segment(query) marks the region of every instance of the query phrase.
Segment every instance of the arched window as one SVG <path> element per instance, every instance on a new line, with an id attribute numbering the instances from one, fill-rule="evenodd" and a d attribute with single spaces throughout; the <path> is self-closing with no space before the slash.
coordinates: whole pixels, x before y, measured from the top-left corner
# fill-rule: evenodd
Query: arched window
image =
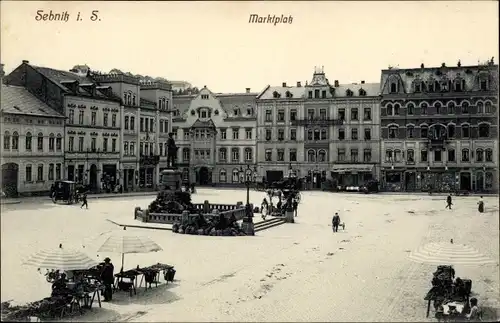
<path id="1" fill-rule="evenodd" d="M 31 132 L 27 132 L 25 138 L 25 148 L 27 151 L 31 151 L 32 149 L 32 136 Z"/>
<path id="2" fill-rule="evenodd" d="M 313 131 L 314 130 L 310 129 L 308 131 L 308 140 L 313 140 Z"/>
<path id="3" fill-rule="evenodd" d="M 479 137 L 482 138 L 488 138 L 490 134 L 490 128 L 488 124 L 484 123 L 483 123 L 479 125 L 478 129 Z"/>
<path id="4" fill-rule="evenodd" d="M 442 107 L 441 103 L 437 102 L 434 105 L 436 113 L 436 114 L 440 114 L 444 111 L 442 111 Z"/>
<path id="5" fill-rule="evenodd" d="M 389 133 L 389 137 L 390 139 L 394 139 L 399 137 L 399 127 L 396 125 L 390 125 L 388 128 Z"/>
<path id="6" fill-rule="evenodd" d="M 454 138 L 455 136 L 455 125 L 453 124 L 448 124 L 447 128 L 447 132 L 448 138 Z"/>
<path id="7" fill-rule="evenodd" d="M 232 174 L 232 182 L 234 183 L 238 183 L 240 182 L 239 177 L 239 170 L 237 169 L 233 169 Z"/>
<path id="8" fill-rule="evenodd" d="M 470 160 L 470 156 L 469 149 L 465 148 L 463 148 L 461 154 L 462 152 L 462 154 L 461 158 L 462 162 L 469 162 Z"/>
<path id="9" fill-rule="evenodd" d="M 406 130 L 407 134 L 407 138 L 414 138 L 415 134 L 415 130 L 413 125 L 407 125 Z"/>
<path id="10" fill-rule="evenodd" d="M 53 133 L 52 133 L 50 134 L 49 135 L 49 151 L 54 151 L 55 147 L 55 137 Z"/>
<path id="11" fill-rule="evenodd" d="M 19 136 L 18 132 L 14 131 L 12 137 L 12 149 L 14 150 L 18 150 L 19 148 Z"/>
<path id="12" fill-rule="evenodd" d="M 390 93 L 396 93 L 398 92 L 398 88 L 397 83 L 393 81 L 392 83 L 391 81 L 390 88 Z"/>
<path id="13" fill-rule="evenodd" d="M 448 114 L 454 114 L 456 113 L 455 108 L 456 110 L 456 106 L 454 102 L 452 101 L 450 101 L 447 106 L 448 106 Z"/>
<path id="14" fill-rule="evenodd" d="M 391 149 L 387 149 L 385 153 L 385 161 L 388 162 L 393 162 L 393 151 Z"/>
<path id="15" fill-rule="evenodd" d="M 488 102 L 485 103 L 485 113 L 493 113 L 493 110 L 492 103 L 488 101 Z"/>
<path id="16" fill-rule="evenodd" d="M 463 114 L 468 114 L 469 112 L 469 103 L 466 101 L 465 101 L 461 103 L 461 109 Z"/>
<path id="17" fill-rule="evenodd" d="M 421 124 L 420 127 L 420 137 L 423 138 L 428 138 L 429 131 L 428 131 L 429 129 L 427 125 L 425 124 Z"/>
<path id="18" fill-rule="evenodd" d="M 485 150 L 485 161 L 488 162 L 493 162 L 493 150 L 489 148 Z"/>
<path id="19" fill-rule="evenodd" d="M 124 129 L 127 130 L 129 129 L 129 116 L 125 116 L 124 121 Z"/>
<path id="20" fill-rule="evenodd" d="M 423 103 L 420 105 L 421 109 L 421 114 L 427 114 L 428 110 L 428 104 L 424 102 L 425 103 Z"/>
<path id="21" fill-rule="evenodd" d="M 245 161 L 252 161 L 253 159 L 253 152 L 251 148 L 245 148 Z"/>
<path id="22" fill-rule="evenodd" d="M 484 113 L 484 104 L 482 102 L 478 102 L 477 105 L 477 113 Z"/>
<path id="23" fill-rule="evenodd" d="M 43 133 L 39 133 L 38 135 L 37 142 L 37 148 L 39 151 L 43 151 Z"/>
<path id="24" fill-rule="evenodd" d="M 62 149 L 62 136 L 59 132 L 57 135 L 56 142 L 56 149 L 57 151 L 61 151 Z"/>
<path id="25" fill-rule="evenodd" d="M 51 163 L 50 165 L 49 163 L 48 177 L 49 182 L 50 180 L 54 180 L 54 169 L 55 165 Z"/>
<path id="26" fill-rule="evenodd" d="M 308 149 L 308 162 L 315 162 L 316 160 L 316 154 L 315 150 L 310 149 L 309 151 Z"/>
<path id="27" fill-rule="evenodd" d="M 401 104 L 396 103 L 395 105 L 394 103 L 393 114 L 395 115 L 399 115 L 400 105 Z"/>
<path id="28" fill-rule="evenodd" d="M 414 150 L 412 149 L 408 149 L 407 152 L 407 162 L 411 164 L 415 163 L 415 157 Z"/>
<path id="29" fill-rule="evenodd" d="M 413 103 L 409 103 L 407 106 L 407 114 L 409 115 L 413 115 L 414 113 L 415 105 Z"/>
<path id="30" fill-rule="evenodd" d="M 3 146 L 4 150 L 10 150 L 11 137 L 9 132 L 7 131 L 5 131 L 4 136 L 4 144 Z"/>
<path id="31" fill-rule="evenodd" d="M 392 104 L 388 104 L 386 107 L 387 113 L 386 113 L 388 116 L 393 115 L 393 106 Z"/>
<path id="32" fill-rule="evenodd" d="M 462 134 L 462 138 L 470 138 L 470 126 L 467 124 L 462 124 L 461 126 Z"/>
<path id="33" fill-rule="evenodd" d="M 219 182 L 225 183 L 227 180 L 227 174 L 225 170 L 223 169 L 220 170 L 219 178 Z"/>
<path id="34" fill-rule="evenodd" d="M 483 162 L 484 160 L 484 153 L 483 149 L 479 148 L 477 149 L 476 150 L 476 161 L 479 162 Z"/>
<path id="35" fill-rule="evenodd" d="M 325 162 L 326 160 L 326 151 L 324 150 L 319 150 L 318 155 L 318 162 Z"/>
<path id="36" fill-rule="evenodd" d="M 321 129 L 321 140 L 326 140 L 327 138 L 327 130 L 325 129 Z"/>
<path id="37" fill-rule="evenodd" d="M 224 162 L 227 161 L 227 149 L 225 148 L 220 148 L 219 151 L 219 160 L 220 162 Z"/>
<path id="38" fill-rule="evenodd" d="M 402 160 L 402 154 L 401 150 L 397 149 L 395 150 L 394 151 L 394 158 L 395 162 L 401 162 Z"/>

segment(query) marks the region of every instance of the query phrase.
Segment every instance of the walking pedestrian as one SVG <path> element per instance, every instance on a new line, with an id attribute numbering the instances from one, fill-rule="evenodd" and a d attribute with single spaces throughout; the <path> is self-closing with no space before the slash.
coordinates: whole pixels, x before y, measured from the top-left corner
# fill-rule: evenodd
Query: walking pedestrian
<path id="1" fill-rule="evenodd" d="M 478 210 L 480 213 L 484 213 L 484 205 L 483 196 L 480 196 L 480 199 L 477 204 L 478 204 Z"/>
<path id="2" fill-rule="evenodd" d="M 112 286 L 114 282 L 114 267 L 112 263 L 111 262 L 110 258 L 105 258 L 104 261 L 104 265 L 100 277 L 103 283 L 105 288 L 104 291 L 104 301 L 108 302 L 112 300 L 112 295 L 113 293 Z"/>
<path id="3" fill-rule="evenodd" d="M 446 201 L 447 205 L 446 205 L 445 209 L 447 208 L 451 209 L 452 204 L 453 206 L 452 199 L 451 195 L 448 195 Z"/>
<path id="4" fill-rule="evenodd" d="M 336 212 L 334 216 L 333 217 L 332 222 L 333 232 L 338 232 L 338 227 L 340 223 L 340 217 L 338 213 Z"/>
<path id="5" fill-rule="evenodd" d="M 83 203 L 82 203 L 81 207 L 82 209 L 84 205 L 85 206 L 87 210 L 88 208 L 87 198 L 87 194 L 88 193 L 84 192 L 81 197 Z"/>
<path id="6" fill-rule="evenodd" d="M 298 205 L 297 199 L 294 199 L 292 205 L 295 217 L 297 217 L 297 213 Z"/>

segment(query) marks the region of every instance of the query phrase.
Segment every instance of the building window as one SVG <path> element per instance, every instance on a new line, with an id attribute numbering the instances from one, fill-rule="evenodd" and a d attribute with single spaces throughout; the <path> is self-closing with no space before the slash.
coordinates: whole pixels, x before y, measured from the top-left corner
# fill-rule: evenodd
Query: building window
<path id="1" fill-rule="evenodd" d="M 316 98 L 320 98 L 320 90 L 319 89 L 315 89 L 314 92 L 314 97 Z"/>
<path id="2" fill-rule="evenodd" d="M 140 132 L 143 132 L 144 130 L 144 119 L 142 116 L 140 119 Z"/>
<path id="3" fill-rule="evenodd" d="M 462 138 L 469 138 L 470 136 L 470 129 L 469 125 L 465 124 L 463 124 L 461 128 L 462 130 Z"/>
<path id="4" fill-rule="evenodd" d="M 447 160 L 449 162 L 454 162 L 456 161 L 455 150 L 453 149 L 448 149 L 447 152 L 448 157 Z"/>
<path id="5" fill-rule="evenodd" d="M 237 148 L 232 148 L 232 162 L 239 162 L 240 160 L 240 156 L 239 149 Z"/>
<path id="6" fill-rule="evenodd" d="M 462 154 L 461 158 L 462 162 L 469 162 L 470 160 L 469 149 L 462 149 Z"/>
<path id="7" fill-rule="evenodd" d="M 489 127 L 489 126 L 490 125 L 482 123 L 484 124 L 480 124 L 478 128 L 479 128 L 478 134 L 479 132 L 479 138 L 488 138 L 490 134 Z"/>
<path id="8" fill-rule="evenodd" d="M 277 161 L 284 161 L 284 149 L 278 149 L 277 152 Z"/>
<path id="9" fill-rule="evenodd" d="M 225 183 L 227 180 L 227 174 L 225 170 L 223 168 L 221 171 L 220 169 L 219 182 Z"/>
<path id="10" fill-rule="evenodd" d="M 131 116 L 130 119 L 130 130 L 133 130 L 131 131 L 135 130 L 135 117 Z"/>
<path id="11" fill-rule="evenodd" d="M 272 150 L 270 149 L 266 149 L 265 152 L 265 161 L 272 161 Z"/>
<path id="12" fill-rule="evenodd" d="M 60 180 L 61 178 L 61 164 L 57 163 L 59 164 L 56 164 L 55 174 L 56 178 L 56 180 Z"/>
<path id="13" fill-rule="evenodd" d="M 241 182 L 239 180 L 239 171 L 238 169 L 234 169 L 232 172 L 232 181 L 233 183 L 237 183 Z"/>
<path id="14" fill-rule="evenodd" d="M 69 109 L 69 113 L 68 122 L 70 124 L 74 124 L 74 112 L 75 112 L 72 108 L 70 111 Z"/>
<path id="15" fill-rule="evenodd" d="M 455 107 L 456 107 L 454 102 L 450 102 L 447 104 L 448 114 L 453 114 L 457 113 L 455 111 Z"/>
<path id="16" fill-rule="evenodd" d="M 363 161 L 367 163 L 370 162 L 371 162 L 372 156 L 372 154 L 371 149 L 364 149 L 363 154 Z"/>
<path id="17" fill-rule="evenodd" d="M 128 142 L 124 142 L 123 153 L 125 156 L 129 155 L 128 146 Z"/>
<path id="18" fill-rule="evenodd" d="M 55 141 L 54 134 L 51 133 L 49 136 L 49 151 L 54 151 L 55 147 Z"/>
<path id="19" fill-rule="evenodd" d="M 391 125 L 393 126 L 389 126 L 388 130 L 389 132 L 389 138 L 394 139 L 399 137 L 399 127 L 395 125 Z"/>
<path id="20" fill-rule="evenodd" d="M 220 129 L 220 136 L 221 140 L 225 140 L 227 137 L 227 130 L 225 129 Z"/>
<path id="21" fill-rule="evenodd" d="M 318 155 L 318 162 L 325 162 L 326 160 L 326 151 L 324 150 L 319 150 Z"/>
<path id="22" fill-rule="evenodd" d="M 351 111 L 351 120 L 358 120 L 358 109 L 356 108 L 352 108 Z"/>
<path id="23" fill-rule="evenodd" d="M 469 103 L 465 101 L 461 103 L 461 108 L 462 114 L 468 114 L 469 112 Z"/>
<path id="24" fill-rule="evenodd" d="M 246 129 L 245 134 L 246 132 L 246 138 L 247 140 L 251 140 L 252 138 L 252 129 Z"/>
<path id="25" fill-rule="evenodd" d="M 398 88 L 397 83 L 393 82 L 390 85 L 390 93 L 396 93 L 398 92 Z"/>
<path id="26" fill-rule="evenodd" d="M 37 181 L 43 181 L 43 173 L 44 169 L 43 164 L 39 164 L 37 168 Z"/>
<path id="27" fill-rule="evenodd" d="M 69 152 L 73 152 L 74 148 L 74 137 L 69 137 L 68 140 L 68 150 Z"/>
<path id="28" fill-rule="evenodd" d="M 117 127 L 117 121 L 116 123 L 117 119 L 117 115 L 116 114 L 112 114 L 112 122 L 111 126 L 113 127 Z"/>
<path id="29" fill-rule="evenodd" d="M 314 140 L 316 141 L 320 140 L 320 130 L 318 129 L 314 129 Z"/>
<path id="30" fill-rule="evenodd" d="M 135 146 L 134 142 L 130 142 L 129 145 L 129 154 L 133 156 L 135 156 Z"/>
<path id="31" fill-rule="evenodd" d="M 202 99 L 206 100 L 209 99 L 209 95 L 207 94 L 202 94 L 201 96 L 201 100 Z"/>
<path id="32" fill-rule="evenodd" d="M 306 161 L 311 162 L 316 162 L 316 154 L 315 150 L 309 149 L 307 155 L 308 153 L 308 160 Z"/>
<path id="33" fill-rule="evenodd" d="M 371 112 L 371 108 L 364 108 L 364 113 L 363 120 L 366 121 L 371 121 L 372 119 Z"/>
<path id="34" fill-rule="evenodd" d="M 436 114 L 441 114 L 442 110 L 441 111 L 442 105 L 438 102 L 437 101 L 434 105 L 436 112 Z"/>
<path id="35" fill-rule="evenodd" d="M 19 146 L 19 136 L 17 132 L 15 131 L 14 130 L 12 137 L 12 149 L 14 150 L 18 150 Z"/>
<path id="36" fill-rule="evenodd" d="M 428 110 L 427 112 L 428 108 L 428 104 L 426 103 L 422 103 L 421 106 L 421 114 L 425 115 L 426 113 L 427 115 Z"/>
<path id="37" fill-rule="evenodd" d="M 297 130 L 295 129 L 290 129 L 290 140 L 295 141 L 297 138 Z"/>
<path id="38" fill-rule="evenodd" d="M 394 161 L 399 163 L 400 162 L 402 161 L 402 155 L 401 150 L 397 149 L 395 150 L 394 151 Z"/>
<path id="39" fill-rule="evenodd" d="M 345 130 L 343 129 L 338 129 L 338 140 L 345 140 Z"/>
<path id="40" fill-rule="evenodd" d="M 238 140 L 239 138 L 239 128 L 233 128 L 232 130 L 233 140 Z"/>
<path id="41" fill-rule="evenodd" d="M 158 146 L 159 157 L 160 156 L 164 156 L 163 148 L 164 148 L 163 144 L 160 143 Z"/>
<path id="42" fill-rule="evenodd" d="M 434 161 L 437 162 L 442 162 L 442 151 L 440 150 L 434 150 Z"/>
<path id="43" fill-rule="evenodd" d="M 355 129 L 351 129 L 351 139 L 354 140 L 358 140 L 358 129 L 354 128 Z"/>
<path id="44" fill-rule="evenodd" d="M 353 163 L 357 163 L 359 161 L 358 158 L 359 158 L 358 153 L 358 149 L 351 149 L 350 154 L 352 164 Z"/>
<path id="45" fill-rule="evenodd" d="M 313 131 L 312 129 L 308 129 L 308 137 L 307 135 L 308 140 L 313 140 Z"/>
<path id="46" fill-rule="evenodd" d="M 297 117 L 297 112 L 294 108 L 294 110 L 291 110 L 290 113 L 290 121 L 295 121 Z"/>
<path id="47" fill-rule="evenodd" d="M 49 181 L 54 180 L 54 164 L 49 164 L 48 177 L 48 179 Z"/>
<path id="48" fill-rule="evenodd" d="M 278 139 L 279 141 L 283 141 L 284 139 L 284 129 L 278 129 Z"/>
<path id="49" fill-rule="evenodd" d="M 272 119 L 272 110 L 266 110 L 265 117 L 265 122 L 270 122 L 274 121 Z"/>
<path id="50" fill-rule="evenodd" d="M 345 153 L 345 149 L 338 149 L 337 153 L 338 157 L 337 158 L 339 162 L 344 162 L 346 159 Z"/>
<path id="51" fill-rule="evenodd" d="M 493 150 L 488 148 L 488 149 L 485 150 L 485 161 L 488 162 L 493 162 Z"/>
<path id="52" fill-rule="evenodd" d="M 7 131 L 5 131 L 4 136 L 4 144 L 3 146 L 4 150 L 10 150 L 11 138 L 10 133 Z"/>
<path id="53" fill-rule="evenodd" d="M 421 157 L 420 155 L 421 162 L 427 162 L 428 160 L 428 155 L 427 150 L 421 150 Z"/>
<path id="54" fill-rule="evenodd" d="M 272 140 L 272 130 L 270 129 L 266 129 L 265 136 L 266 141 L 268 141 Z"/>
<path id="55" fill-rule="evenodd" d="M 97 113 L 94 111 L 92 111 L 91 114 L 91 125 L 93 126 L 97 125 L 96 124 Z"/>
<path id="56" fill-rule="evenodd" d="M 37 143 L 37 150 L 39 151 L 43 151 L 43 134 L 41 133 L 38 134 Z"/>
<path id="57" fill-rule="evenodd" d="M 323 140 L 327 140 L 327 130 L 325 129 L 321 129 L 321 138 L 319 139 Z"/>
<path id="58" fill-rule="evenodd" d="M 409 115 L 413 115 L 414 113 L 414 111 L 415 107 L 413 103 L 411 103 L 407 105 L 407 114 Z"/>
<path id="59" fill-rule="evenodd" d="M 483 91 L 487 91 L 488 89 L 488 81 L 485 79 L 480 79 L 480 90 Z"/>
<path id="60" fill-rule="evenodd" d="M 82 152 L 83 150 L 84 152 L 84 137 L 79 137 L 78 140 L 79 138 L 78 143 L 78 151 Z"/>
<path id="61" fill-rule="evenodd" d="M 284 122 L 285 120 L 285 111 L 280 109 L 279 111 L 278 109 L 277 120 L 279 122 Z"/>
<path id="62" fill-rule="evenodd" d="M 494 112 L 493 109 L 492 103 L 490 102 L 486 102 L 485 105 L 485 113 L 488 113 L 489 114 Z"/>
<path id="63" fill-rule="evenodd" d="M 447 127 L 447 132 L 448 138 L 454 138 L 455 136 L 455 125 L 451 124 L 450 123 Z"/>
<path id="64" fill-rule="evenodd" d="M 79 111 L 79 124 L 82 125 L 84 124 L 84 111 Z"/>
<path id="65" fill-rule="evenodd" d="M 182 156 L 183 162 L 189 162 L 190 158 L 190 149 L 188 148 L 183 148 L 182 152 Z M 169 152 L 167 151 L 169 150 L 165 149 L 165 153 Z"/>
<path id="66" fill-rule="evenodd" d="M 91 138 L 91 151 L 94 152 L 96 151 L 96 138 Z"/>
<path id="67" fill-rule="evenodd" d="M 248 161 L 252 161 L 253 159 L 253 152 L 251 148 L 245 148 L 245 159 L 248 163 Z"/>
<path id="68" fill-rule="evenodd" d="M 315 113 L 314 109 L 308 109 L 307 114 L 308 112 L 308 120 L 314 120 L 314 117 Z"/>
<path id="69" fill-rule="evenodd" d="M 393 111 L 393 115 L 395 115 L 395 116 L 400 114 L 400 104 L 396 104 L 398 103 L 394 104 Z"/>
<path id="70" fill-rule="evenodd" d="M 326 109 L 320 109 L 320 120 L 326 120 L 327 118 L 327 113 Z"/>
<path id="71" fill-rule="evenodd" d="M 289 154 L 289 161 L 292 162 L 296 162 L 297 160 L 297 151 L 294 149 L 290 149 Z"/>
<path id="72" fill-rule="evenodd" d="M 477 105 L 477 113 L 484 113 L 484 104 L 482 102 L 478 102 Z"/>
<path id="73" fill-rule="evenodd" d="M 479 162 L 483 162 L 484 160 L 484 151 L 481 149 L 477 149 L 476 152 L 476 161 Z"/>
<path id="74" fill-rule="evenodd" d="M 154 119 L 150 118 L 152 119 L 149 119 L 149 132 L 155 132 L 154 127 Z M 114 119 L 115 121 L 112 126 L 115 127 L 116 127 L 116 116 Z M 146 127 L 147 129 L 147 125 L 146 123 Z"/>
<path id="75" fill-rule="evenodd" d="M 420 128 L 420 132 L 421 136 L 419 137 L 424 138 L 428 138 L 428 126 L 426 125 L 421 125 Z"/>
<path id="76" fill-rule="evenodd" d="M 419 93 L 422 92 L 421 85 L 421 83 L 419 82 L 415 82 L 414 85 L 414 91 L 415 93 Z"/>
<path id="77" fill-rule="evenodd" d="M 112 138 L 112 145 L 111 150 L 113 153 L 116 152 L 116 142 L 117 142 L 116 138 Z"/>
<path id="78" fill-rule="evenodd" d="M 61 151 L 62 147 L 62 138 L 60 134 L 58 134 L 56 140 L 56 151 Z"/>
<path id="79" fill-rule="evenodd" d="M 27 151 L 31 151 L 32 149 L 32 136 L 30 132 L 28 132 L 26 133 L 25 142 L 25 148 Z"/>
<path id="80" fill-rule="evenodd" d="M 312 91 L 308 91 L 308 98 L 311 99 L 313 98 Z"/>
<path id="81" fill-rule="evenodd" d="M 392 104 L 388 104 L 386 107 L 386 115 L 389 116 L 393 115 L 394 113 L 393 106 Z"/>
<path id="82" fill-rule="evenodd" d="M 414 150 L 410 149 L 408 149 L 407 152 L 407 163 L 410 164 L 414 164 L 415 162 Z"/>
<path id="83" fill-rule="evenodd" d="M 32 180 L 32 167 L 31 165 L 27 165 L 25 170 L 26 176 L 26 180 L 27 182 L 31 182 Z"/>
<path id="84" fill-rule="evenodd" d="M 414 138 L 414 126 L 412 125 L 407 125 L 406 129 L 407 133 L 407 138 Z"/>
<path id="85" fill-rule="evenodd" d="M 371 140 L 371 129 L 369 128 L 365 128 L 364 131 L 364 140 Z"/>

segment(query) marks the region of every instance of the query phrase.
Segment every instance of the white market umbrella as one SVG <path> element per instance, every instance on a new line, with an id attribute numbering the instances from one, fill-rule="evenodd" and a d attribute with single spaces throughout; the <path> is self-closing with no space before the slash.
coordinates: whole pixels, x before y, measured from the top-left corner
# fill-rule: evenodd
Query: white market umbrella
<path id="1" fill-rule="evenodd" d="M 450 242 L 442 243 L 444 242 L 437 242 L 429 243 L 417 249 L 409 255 L 410 260 L 420 263 L 439 265 L 478 265 L 495 264 L 495 261 L 489 257 L 482 254 L 472 247 L 464 244 L 460 244 L 454 243 L 452 239 Z"/>
<path id="2" fill-rule="evenodd" d="M 98 252 L 107 253 L 117 253 L 122 255 L 122 270 L 124 263 L 124 255 L 134 253 L 144 253 L 155 252 L 163 250 L 161 247 L 148 237 L 144 236 L 136 235 L 127 231 L 125 226 L 122 230 L 113 231 L 105 240 L 98 250 Z"/>
<path id="3" fill-rule="evenodd" d="M 23 264 L 34 266 L 40 268 L 67 271 L 74 270 L 81 270 L 88 269 L 97 265 L 98 265 L 98 262 L 82 252 L 74 249 L 63 248 L 61 243 L 58 248 L 41 250 L 30 256 Z"/>

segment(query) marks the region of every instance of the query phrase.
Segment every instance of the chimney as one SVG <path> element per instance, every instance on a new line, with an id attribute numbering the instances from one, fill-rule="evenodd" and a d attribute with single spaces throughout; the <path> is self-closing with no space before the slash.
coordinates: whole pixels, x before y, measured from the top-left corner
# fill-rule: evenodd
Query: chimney
<path id="1" fill-rule="evenodd" d="M 29 64 L 29 61 L 27 60 L 22 60 L 22 63 L 25 64 Z"/>
<path id="2" fill-rule="evenodd" d="M 282 87 L 287 87 L 287 86 L 286 82 L 283 82 L 282 85 Z"/>
<path id="3" fill-rule="evenodd" d="M 365 84 L 365 81 L 363 80 L 361 80 L 361 84 Z"/>
<path id="4" fill-rule="evenodd" d="M 338 80 L 334 80 L 334 87 L 339 87 L 339 81 Z"/>
<path id="5" fill-rule="evenodd" d="M 301 87 L 301 83 L 299 80 L 297 83 L 297 87 Z"/>
<path id="6" fill-rule="evenodd" d="M 251 88 L 250 90 L 250 88 L 246 88 L 246 93 L 250 93 Z"/>

